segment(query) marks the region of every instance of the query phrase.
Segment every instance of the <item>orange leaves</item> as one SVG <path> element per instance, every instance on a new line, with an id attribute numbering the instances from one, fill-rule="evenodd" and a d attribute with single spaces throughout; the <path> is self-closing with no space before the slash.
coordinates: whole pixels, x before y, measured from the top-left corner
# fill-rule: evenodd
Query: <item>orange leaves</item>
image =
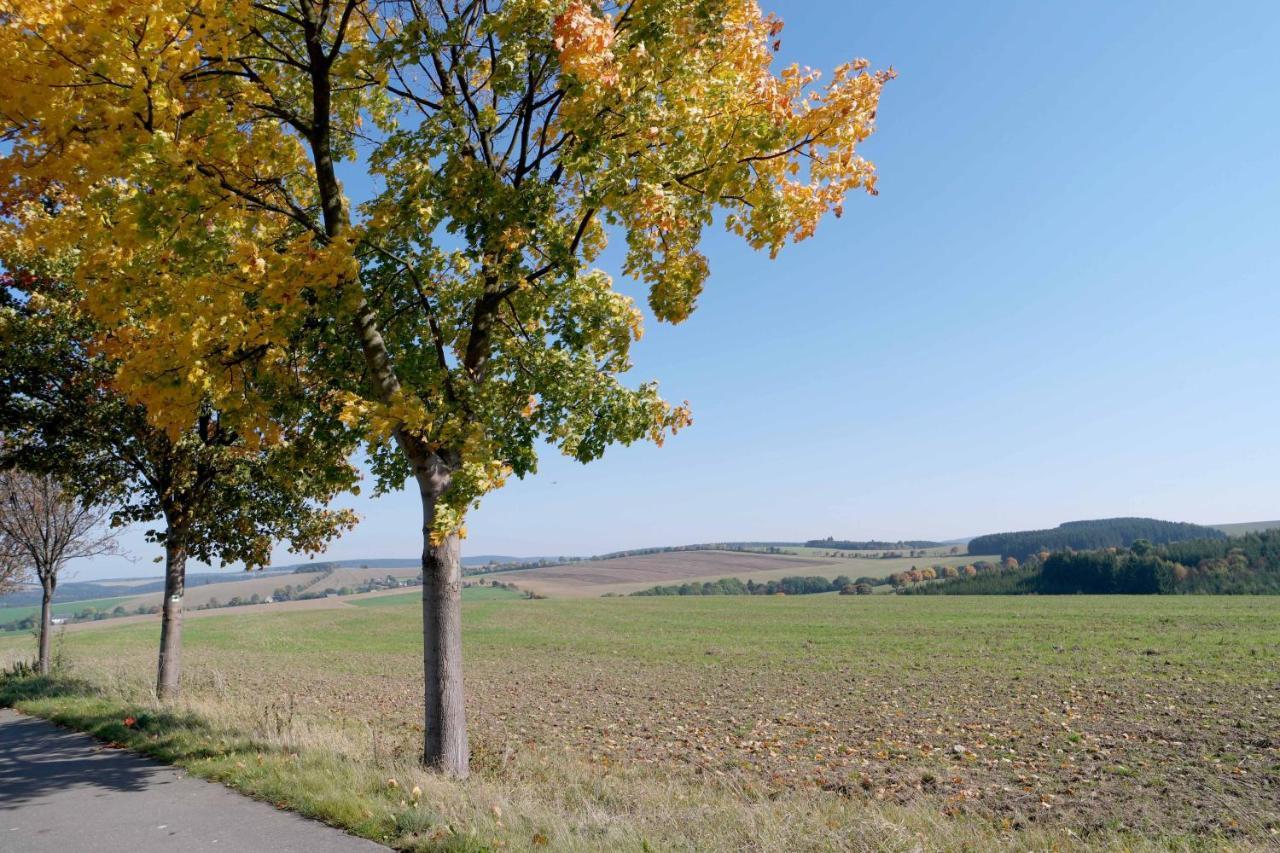
<path id="1" fill-rule="evenodd" d="M 698 247 L 704 229 L 723 210 L 725 225 L 754 247 L 776 254 L 786 243 L 810 238 L 827 212 L 842 216 L 848 192 L 859 189 L 875 195 L 875 169 L 857 150 L 872 133 L 881 90 L 894 72 L 870 72 L 868 60 L 856 59 L 835 69 L 824 86 L 819 71 L 795 65 L 775 70 L 774 59 L 783 22 L 762 12 L 757 0 L 725 0 L 711 13 L 687 0 L 629 5 L 625 20 L 614 20 L 585 0 L 574 0 L 553 23 L 554 42 L 563 72 L 582 85 L 565 99 L 559 128 L 579 149 L 565 158 L 604 207 L 622 222 L 628 241 L 626 272 L 650 286 L 650 305 L 660 319 L 678 323 L 691 313 L 710 270 Z"/>
<path id="2" fill-rule="evenodd" d="M 598 17 L 590 4 L 581 0 L 573 0 L 565 11 L 553 22 L 553 44 L 558 53 L 562 68 L 584 85 L 598 84 L 609 87 L 618 83 L 618 71 L 614 63 L 613 47 L 615 36 L 612 20 L 607 16 Z"/>

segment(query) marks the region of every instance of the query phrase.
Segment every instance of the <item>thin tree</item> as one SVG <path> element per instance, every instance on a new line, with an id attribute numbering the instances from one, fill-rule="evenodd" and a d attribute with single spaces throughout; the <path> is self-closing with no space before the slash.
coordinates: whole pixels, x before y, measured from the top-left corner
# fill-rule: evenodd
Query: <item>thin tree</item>
<path id="1" fill-rule="evenodd" d="M 109 526 L 110 508 L 82 502 L 50 476 L 12 469 L 0 472 L 0 536 L 21 554 L 42 587 L 42 598 L 38 650 L 39 673 L 49 675 L 51 665 L 52 603 L 60 575 L 69 561 L 115 553 L 117 549 L 115 533 Z"/>

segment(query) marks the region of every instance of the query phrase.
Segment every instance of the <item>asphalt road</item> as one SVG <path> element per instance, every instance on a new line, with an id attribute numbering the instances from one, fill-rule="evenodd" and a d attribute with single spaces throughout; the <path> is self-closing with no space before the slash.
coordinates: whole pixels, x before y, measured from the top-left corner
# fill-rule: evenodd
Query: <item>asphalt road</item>
<path id="1" fill-rule="evenodd" d="M 387 848 L 236 794 L 225 787 L 187 776 L 185 772 L 119 749 L 109 749 L 94 739 L 0 708 L 0 851 L 18 853 L 79 853 L 149 853 L 210 850 L 225 853 L 386 853 Z"/>

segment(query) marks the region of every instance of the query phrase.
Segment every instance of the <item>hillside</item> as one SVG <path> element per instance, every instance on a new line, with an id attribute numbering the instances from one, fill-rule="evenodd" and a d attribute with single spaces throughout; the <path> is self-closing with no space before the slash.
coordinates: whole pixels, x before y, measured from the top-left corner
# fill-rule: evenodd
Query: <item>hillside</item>
<path id="1" fill-rule="evenodd" d="M 216 603 L 224 606 L 235 597 L 247 602 L 256 594 L 261 600 L 273 596 L 276 591 L 290 585 L 294 587 L 294 594 L 309 593 L 322 593 L 327 590 L 353 589 L 371 580 L 390 576 L 400 579 L 415 577 L 421 570 L 417 568 L 360 568 L 344 567 L 328 571 L 244 576 L 238 581 L 188 589 L 184 599 L 186 609 L 192 609 Z M 162 592 L 134 598 L 125 603 L 126 609 L 134 610 L 140 607 L 159 606 L 162 602 Z"/>
<path id="2" fill-rule="evenodd" d="M 1042 562 L 1034 557 L 1023 566 L 993 566 L 975 575 L 916 585 L 902 590 L 910 594 L 979 595 L 1143 594 L 1280 595 L 1280 529 L 1230 538 L 1189 540 L 1161 545 L 1139 544 L 1129 550 L 1116 548 L 1088 551 L 1054 553 Z"/>
<path id="3" fill-rule="evenodd" d="M 1023 560 L 1029 556 L 1043 551 L 1084 550 L 1114 547 L 1128 547 L 1141 538 L 1157 545 L 1195 539 L 1226 539 L 1228 534 L 1218 529 L 1194 524 L 1145 518 L 1114 518 L 1067 522 L 1053 529 L 1000 533 L 976 537 L 970 541 L 968 546 L 970 554 L 991 554 Z"/>
<path id="4" fill-rule="evenodd" d="M 883 577 L 924 564 L 961 565 L 974 559 L 967 556 L 883 559 L 874 557 L 854 558 L 801 557 L 788 555 L 727 551 L 698 550 L 664 552 L 637 556 L 587 561 L 493 574 L 492 580 L 514 584 L 522 590 L 553 597 L 580 597 L 630 593 L 657 586 L 696 580 L 703 581 L 727 578 L 765 582 L 791 576 L 813 576 L 831 578 L 843 575 L 851 577 Z"/>
<path id="5" fill-rule="evenodd" d="M 110 598 L 135 597 L 148 593 L 162 593 L 165 583 L 162 577 L 108 579 L 88 581 L 76 581 L 73 576 L 59 583 L 55 601 L 64 604 Z M 186 580 L 187 589 L 191 590 L 208 585 L 243 582 L 249 575 L 243 572 L 229 570 L 221 572 L 188 573 Z M 42 594 L 38 585 L 28 584 L 18 591 L 0 598 L 0 617 L 7 615 L 3 612 L 6 608 L 39 606 Z M 270 576 L 279 578 L 288 576 L 293 573 L 280 568 L 254 573 L 252 577 Z"/>
<path id="6" fill-rule="evenodd" d="M 393 568 L 373 568 L 365 569 L 350 567 L 340 568 L 325 576 L 310 589 L 315 592 L 330 589 L 355 588 L 374 579 L 392 577 L 401 580 L 413 578 L 421 574 L 420 563 L 409 567 Z"/>

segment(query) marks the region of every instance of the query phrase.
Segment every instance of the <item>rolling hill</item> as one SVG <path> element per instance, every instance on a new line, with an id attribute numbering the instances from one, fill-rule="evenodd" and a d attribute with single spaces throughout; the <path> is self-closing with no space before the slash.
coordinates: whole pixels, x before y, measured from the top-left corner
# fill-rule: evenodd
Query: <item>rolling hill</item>
<path id="1" fill-rule="evenodd" d="M 1113 518 L 1065 522 L 1056 528 L 992 534 L 976 537 L 968 543 L 969 552 L 976 554 L 996 554 L 1021 560 L 1032 554 L 1043 551 L 1082 550 L 1116 547 L 1128 547 L 1141 538 L 1157 545 L 1196 539 L 1225 539 L 1228 535 L 1220 529 L 1182 522 L 1173 522 L 1147 518 Z"/>
<path id="2" fill-rule="evenodd" d="M 969 556 L 930 556 L 922 558 L 828 558 L 711 550 L 673 551 L 570 563 L 523 570 L 496 572 L 486 576 L 496 582 L 512 583 L 522 590 L 552 597 L 589 597 L 609 594 L 624 595 L 652 587 L 694 580 L 705 581 L 731 577 L 762 582 L 790 576 L 849 577 L 882 577 L 917 566 L 940 565 L 961 565 L 976 559 Z"/>

